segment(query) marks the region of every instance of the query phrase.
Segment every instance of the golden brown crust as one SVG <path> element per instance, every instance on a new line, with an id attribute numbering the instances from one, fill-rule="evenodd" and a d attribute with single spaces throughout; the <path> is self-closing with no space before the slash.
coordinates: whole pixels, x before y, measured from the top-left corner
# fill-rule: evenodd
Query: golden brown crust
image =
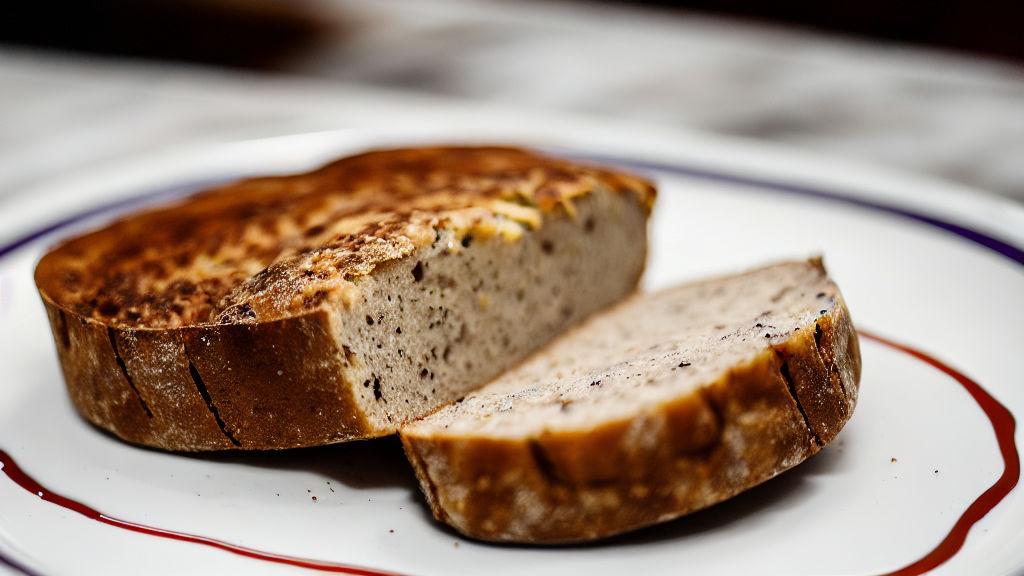
<path id="1" fill-rule="evenodd" d="M 69 392 L 78 411 L 91 422 L 130 442 L 174 450 L 271 449 L 323 444 L 382 433 L 369 425 L 343 375 L 349 373 L 349 355 L 338 349 L 324 305 L 344 296 L 351 280 L 435 240 L 440 229 L 459 229 L 464 233 L 505 235 L 519 227 L 537 227 L 541 218 L 554 211 L 571 214 L 573 200 L 599 188 L 638 196 L 648 211 L 655 192 L 649 183 L 623 174 L 581 166 L 512 148 L 464 147 L 375 151 L 336 161 L 310 173 L 248 180 L 204 192 L 178 204 L 129 217 L 105 228 L 64 242 L 44 256 L 36 268 L 36 282 L 48 313 Z"/>
<path id="2" fill-rule="evenodd" d="M 810 457 L 831 441 L 853 413 L 861 364 L 856 334 L 841 298 L 832 312 L 702 388 L 699 393 L 689 394 L 627 420 L 610 422 L 584 432 L 549 433 L 524 439 L 474 438 L 402 431 L 402 440 L 436 517 L 470 537 L 494 541 L 537 543 L 560 543 L 602 538 L 671 519 L 714 504 L 769 479 Z"/>
<path id="3" fill-rule="evenodd" d="M 453 147 L 376 151 L 345 158 L 303 175 L 251 179 L 206 191 L 175 205 L 131 216 L 98 231 L 69 240 L 44 256 L 36 270 L 36 283 L 43 295 L 70 313 L 116 327 L 160 329 L 220 323 L 268 321 L 308 312 L 328 298 L 342 297 L 347 281 L 370 272 L 379 264 L 405 256 L 419 246 L 433 241 L 438 228 L 482 229 L 499 234 L 514 226 L 536 226 L 542 215 L 560 208 L 572 212 L 571 201 L 600 187 L 637 195 L 649 209 L 655 193 L 650 183 L 625 174 L 583 166 L 517 149 L 489 147 Z"/>

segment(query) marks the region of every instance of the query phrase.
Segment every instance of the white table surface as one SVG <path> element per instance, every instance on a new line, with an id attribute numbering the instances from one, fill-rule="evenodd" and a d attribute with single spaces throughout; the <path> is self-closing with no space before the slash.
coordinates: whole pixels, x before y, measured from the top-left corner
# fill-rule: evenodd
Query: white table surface
<path id="1" fill-rule="evenodd" d="M 345 127 L 353 107 L 370 112 L 374 101 L 400 102 L 428 116 L 433 106 L 477 108 L 486 123 L 486 110 L 495 106 L 620 119 L 664 129 L 701 130 L 765 140 L 837 156 L 921 172 L 1024 200 L 1024 71 L 1009 64 L 940 52 L 656 10 L 553 2 L 473 2 L 462 0 L 321 0 L 314 4 L 328 17 L 337 13 L 354 23 L 278 74 L 30 50 L 16 47 L 0 47 L 0 203 L 12 202 L 44 181 L 99 164 L 126 162 L 138 155 L 178 146 Z"/>

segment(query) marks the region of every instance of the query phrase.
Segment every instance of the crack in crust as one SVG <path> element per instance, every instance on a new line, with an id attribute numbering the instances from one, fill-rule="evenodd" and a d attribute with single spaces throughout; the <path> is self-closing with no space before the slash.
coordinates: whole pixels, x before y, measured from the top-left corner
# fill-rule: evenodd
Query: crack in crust
<path id="1" fill-rule="evenodd" d="M 65 311 L 62 309 L 58 311 L 57 320 L 58 324 L 56 329 L 62 349 L 66 350 L 70 348 L 71 344 L 70 332 L 68 324 L 67 315 Z"/>
<path id="2" fill-rule="evenodd" d="M 782 356 L 777 350 L 775 352 L 779 368 L 779 375 L 785 383 L 786 389 L 794 402 L 806 428 L 809 435 L 817 446 L 821 448 L 825 444 L 815 430 L 801 401 L 797 392 L 797 388 L 796 383 L 790 373 L 787 361 Z"/>
<path id="3" fill-rule="evenodd" d="M 816 322 L 814 338 L 816 351 L 823 365 L 825 366 L 828 380 L 834 389 L 838 389 L 842 397 L 843 401 L 840 406 L 844 418 L 848 418 L 851 404 L 848 393 L 841 377 L 839 367 L 835 360 L 835 352 L 830 352 L 827 356 L 823 347 L 822 342 L 824 333 L 820 325 Z"/>
<path id="4" fill-rule="evenodd" d="M 714 419 L 714 429 L 717 431 L 712 441 L 708 442 L 703 451 L 710 454 L 722 441 L 722 437 L 727 423 L 727 419 L 723 408 L 715 398 L 710 388 L 706 386 L 701 386 L 698 391 L 702 401 L 710 411 Z"/>
<path id="5" fill-rule="evenodd" d="M 236 447 L 240 447 L 241 443 L 234 435 L 223 420 L 218 409 L 213 401 L 211 396 L 202 378 L 193 362 L 189 358 L 188 363 L 189 373 L 197 389 L 211 414 L 212 414 L 219 428 L 226 438 Z M 186 356 L 189 354 L 186 349 Z"/>
<path id="6" fill-rule="evenodd" d="M 566 483 L 560 478 L 556 467 L 551 458 L 547 455 L 543 446 L 537 439 L 531 439 L 528 444 L 530 454 L 535 464 L 537 470 L 546 483 L 550 485 L 562 485 Z"/>
<path id="7" fill-rule="evenodd" d="M 115 332 L 113 328 L 107 326 L 107 334 L 109 342 L 115 358 L 116 363 L 131 389 L 138 400 L 147 417 L 152 418 L 153 414 L 147 403 L 141 394 L 129 372 L 126 364 L 119 350 Z M 60 318 L 64 318 L 62 313 Z"/>

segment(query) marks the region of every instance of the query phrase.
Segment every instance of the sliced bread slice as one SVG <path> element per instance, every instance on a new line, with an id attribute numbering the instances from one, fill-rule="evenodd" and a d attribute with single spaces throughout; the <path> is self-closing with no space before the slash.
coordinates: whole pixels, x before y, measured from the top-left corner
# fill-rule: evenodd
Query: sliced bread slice
<path id="1" fill-rule="evenodd" d="M 632 293 L 645 265 L 647 220 L 655 189 L 643 179 L 508 148 L 425 148 L 372 152 L 344 159 L 307 174 L 249 180 L 204 192 L 181 203 L 131 216 L 101 230 L 67 241 L 44 256 L 36 268 L 36 282 L 48 312 L 67 386 L 75 406 L 89 421 L 131 442 L 172 450 L 270 449 L 316 445 L 394 433 L 399 426 L 479 387 L 588 314 Z"/>
<path id="2" fill-rule="evenodd" d="M 651 295 L 637 296 L 583 323 L 531 358 L 478 391 L 401 430 L 402 441 L 436 517 L 466 535 L 485 540 L 530 543 L 560 543 L 601 538 L 678 517 L 733 496 L 805 460 L 834 438 L 849 418 L 856 404 L 860 366 L 858 340 L 840 293 L 818 260 L 774 265 L 737 275 L 680 286 Z"/>

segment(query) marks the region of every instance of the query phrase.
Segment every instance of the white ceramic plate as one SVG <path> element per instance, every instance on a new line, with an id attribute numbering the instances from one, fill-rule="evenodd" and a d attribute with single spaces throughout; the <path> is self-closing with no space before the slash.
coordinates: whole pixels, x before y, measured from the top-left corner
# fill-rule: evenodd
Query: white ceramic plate
<path id="1" fill-rule="evenodd" d="M 58 574 L 312 573 L 315 569 L 359 573 L 448 574 L 882 574 L 912 564 L 939 547 L 937 574 L 1008 574 L 1024 568 L 1024 500 L 1016 486 L 1020 460 L 1011 417 L 1024 413 L 1024 251 L 1024 209 L 1004 201 L 942 183 L 708 137 L 632 131 L 567 121 L 547 123 L 507 117 L 483 129 L 469 116 L 452 115 L 435 127 L 417 131 L 319 133 L 175 152 L 57 181 L 0 210 L 0 442 L 4 472 L 0 478 L 0 571 Z M 819 456 L 746 494 L 690 517 L 598 545 L 548 548 L 494 546 L 466 540 L 431 521 L 396 441 L 386 440 L 275 454 L 189 456 L 168 454 L 124 445 L 78 418 L 65 395 L 47 323 L 31 279 L 34 262 L 49 243 L 138 205 L 186 193 L 203 184 L 245 175 L 306 169 L 334 156 L 374 146 L 420 141 L 515 141 L 579 157 L 626 165 L 656 178 L 661 190 L 653 226 L 653 252 L 645 284 L 652 289 L 708 273 L 741 269 L 758 262 L 821 253 L 846 296 L 858 328 L 927 352 L 945 366 L 872 338 L 862 339 L 864 369 L 859 406 L 844 432 Z"/>

